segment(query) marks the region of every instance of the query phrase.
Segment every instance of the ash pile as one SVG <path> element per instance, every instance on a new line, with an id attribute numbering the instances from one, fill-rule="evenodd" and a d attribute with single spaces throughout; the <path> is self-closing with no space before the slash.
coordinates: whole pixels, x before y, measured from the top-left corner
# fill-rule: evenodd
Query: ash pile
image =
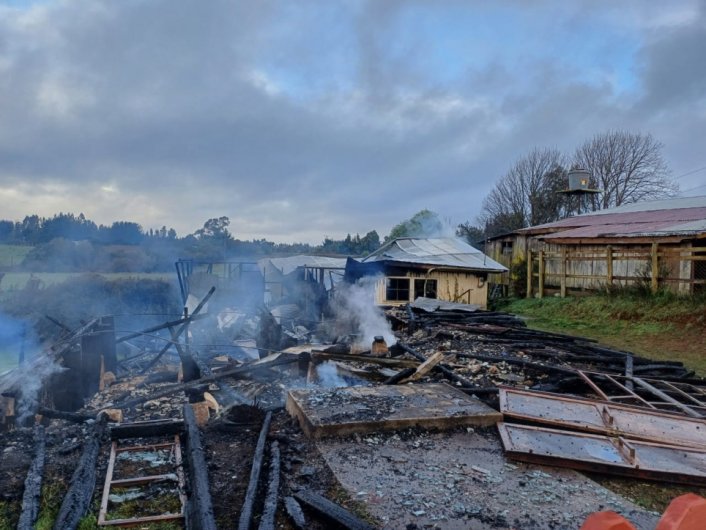
<path id="1" fill-rule="evenodd" d="M 14 405 L 24 390 L 20 372 L 4 378 L 3 490 L 16 507 L 18 525 L 29 529 L 39 519 L 41 484 L 61 484 L 62 499 L 53 518 L 55 528 L 74 528 L 90 519 L 97 526 L 123 526 L 191 528 L 575 528 L 593 512 L 608 508 L 626 515 L 638 529 L 653 529 L 659 516 L 600 486 L 579 471 L 596 471 L 644 480 L 706 486 L 706 444 L 703 440 L 706 383 L 678 362 L 656 362 L 579 337 L 532 330 L 517 316 L 425 298 L 384 312 L 353 292 L 315 307 L 284 303 L 270 310 L 258 304 L 237 308 L 211 304 L 215 287 L 188 305 L 182 317 L 134 332 L 116 332 L 110 319 L 100 319 L 68 334 L 37 358 L 61 367 L 29 402 L 21 420 Z"/>

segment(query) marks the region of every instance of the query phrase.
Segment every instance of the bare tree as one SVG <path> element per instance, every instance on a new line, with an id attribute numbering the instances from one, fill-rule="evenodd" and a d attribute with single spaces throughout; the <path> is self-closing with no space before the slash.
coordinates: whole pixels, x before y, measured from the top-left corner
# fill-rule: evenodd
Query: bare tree
<path id="1" fill-rule="evenodd" d="M 576 150 L 573 160 L 574 167 L 582 167 L 590 172 L 593 180 L 592 187 L 600 189 L 603 193 L 594 201 L 594 209 L 601 209 L 644 200 L 664 198 L 675 195 L 679 188 L 669 176 L 669 172 L 661 154 L 662 144 L 649 135 L 624 131 L 610 131 L 593 137 Z"/>
<path id="2" fill-rule="evenodd" d="M 499 180 L 484 201 L 480 221 L 494 234 L 558 220 L 563 216 L 563 199 L 557 192 L 566 187 L 566 172 L 564 166 L 564 158 L 558 150 L 536 148 L 528 154 L 516 161 L 509 171 Z"/>

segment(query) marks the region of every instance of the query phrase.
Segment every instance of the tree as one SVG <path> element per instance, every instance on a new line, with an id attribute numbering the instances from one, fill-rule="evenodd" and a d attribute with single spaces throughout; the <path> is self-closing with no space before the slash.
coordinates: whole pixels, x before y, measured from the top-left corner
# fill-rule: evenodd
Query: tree
<path id="1" fill-rule="evenodd" d="M 649 135 L 616 130 L 594 136 L 576 150 L 573 160 L 574 167 L 580 167 L 589 171 L 592 176 L 592 187 L 602 190 L 602 194 L 594 200 L 594 209 L 599 209 L 619 206 L 623 204 L 672 196 L 678 191 L 678 186 L 669 176 L 669 172 L 661 154 L 662 144 Z"/>
<path id="2" fill-rule="evenodd" d="M 517 160 L 511 168 L 496 184 L 484 201 L 480 220 L 485 227 L 487 235 L 495 235 L 525 227 L 559 220 L 563 214 L 563 198 L 556 192 L 566 188 L 566 174 L 563 155 L 556 149 L 543 149 L 535 148 L 531 152 Z"/>
<path id="3" fill-rule="evenodd" d="M 469 221 L 458 225 L 456 231 L 456 235 L 466 241 L 471 245 L 476 246 L 480 243 L 483 242 L 486 237 L 485 229 L 482 227 L 472 225 Z"/>
<path id="4" fill-rule="evenodd" d="M 227 228 L 230 223 L 229 217 L 224 216 L 217 218 L 212 218 L 206 221 L 201 229 L 194 232 L 195 237 L 199 239 L 206 239 L 210 238 L 222 240 L 228 240 L 233 238 Z"/>
<path id="5" fill-rule="evenodd" d="M 398 238 L 405 237 L 432 237 L 441 235 L 444 231 L 444 224 L 437 213 L 427 209 L 423 209 L 410 218 L 394 226 L 389 235 L 385 237 L 385 242 Z"/>

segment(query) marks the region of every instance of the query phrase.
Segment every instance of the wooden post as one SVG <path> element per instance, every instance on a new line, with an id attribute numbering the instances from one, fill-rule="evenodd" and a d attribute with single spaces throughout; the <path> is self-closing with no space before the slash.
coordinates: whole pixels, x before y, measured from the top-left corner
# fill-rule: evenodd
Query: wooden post
<path id="1" fill-rule="evenodd" d="M 526 298 L 532 298 L 532 290 L 533 284 L 532 271 L 533 273 L 532 260 L 533 258 L 531 249 L 527 248 L 526 256 L 527 260 L 527 291 Z"/>
<path id="2" fill-rule="evenodd" d="M 543 298 L 544 292 L 544 251 L 540 250 L 538 254 L 538 296 L 540 299 Z"/>
<path id="3" fill-rule="evenodd" d="M 658 242 L 653 242 L 651 250 L 651 290 L 653 294 L 657 292 L 659 286 L 658 282 L 659 278 L 659 271 L 658 248 Z"/>
<path id="4" fill-rule="evenodd" d="M 610 245 L 606 247 L 606 270 L 607 270 L 606 274 L 607 288 L 612 287 L 613 279 L 613 259 L 612 248 Z"/>
<path id="5" fill-rule="evenodd" d="M 561 298 L 566 298 L 566 291 L 567 269 L 567 252 L 566 247 L 562 246 L 561 253 L 561 267 L 560 290 L 560 294 Z"/>

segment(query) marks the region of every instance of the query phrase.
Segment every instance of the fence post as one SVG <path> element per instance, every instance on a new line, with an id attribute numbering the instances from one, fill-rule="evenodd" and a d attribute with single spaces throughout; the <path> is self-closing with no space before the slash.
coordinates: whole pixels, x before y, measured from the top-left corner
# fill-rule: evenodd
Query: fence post
<path id="1" fill-rule="evenodd" d="M 560 294 L 561 298 L 566 298 L 566 291 L 567 269 L 567 251 L 566 247 L 562 247 L 561 254 L 561 267 L 560 290 Z"/>
<path id="2" fill-rule="evenodd" d="M 653 241 L 651 249 L 651 290 L 654 295 L 658 290 L 659 269 L 658 250 L 658 243 Z"/>
<path id="3" fill-rule="evenodd" d="M 539 249 L 538 258 L 538 296 L 540 299 L 543 298 L 544 290 L 544 251 Z"/>
<path id="4" fill-rule="evenodd" d="M 533 269 L 532 262 L 533 258 L 531 249 L 527 248 L 526 256 L 527 262 L 527 289 L 526 298 L 532 298 L 532 292 L 533 282 L 532 273 Z"/>
<path id="5" fill-rule="evenodd" d="M 612 248 L 609 244 L 606 248 L 606 265 L 607 273 L 606 271 L 607 281 L 607 289 L 612 288 L 613 278 L 613 259 Z"/>

